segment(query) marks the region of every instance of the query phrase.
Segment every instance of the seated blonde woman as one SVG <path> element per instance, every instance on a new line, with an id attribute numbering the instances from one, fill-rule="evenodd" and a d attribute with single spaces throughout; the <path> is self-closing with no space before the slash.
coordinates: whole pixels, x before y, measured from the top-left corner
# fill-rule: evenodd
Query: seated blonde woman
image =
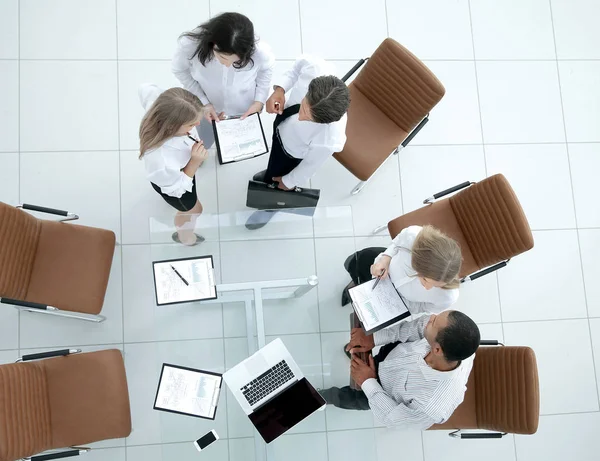
<path id="1" fill-rule="evenodd" d="M 388 277 L 403 298 L 411 314 L 426 313 L 438 313 L 447 309 L 457 301 L 459 294 L 459 274 L 462 262 L 461 250 L 457 242 L 430 225 L 422 226 L 411 226 L 404 229 L 394 239 L 388 248 L 367 248 L 353 254 L 346 259 L 344 266 L 352 278 L 352 282 L 345 288 L 342 297 L 342 305 L 348 304 L 350 300 L 348 289 L 358 284 L 363 283 L 374 277 L 380 276 L 384 278 Z"/>

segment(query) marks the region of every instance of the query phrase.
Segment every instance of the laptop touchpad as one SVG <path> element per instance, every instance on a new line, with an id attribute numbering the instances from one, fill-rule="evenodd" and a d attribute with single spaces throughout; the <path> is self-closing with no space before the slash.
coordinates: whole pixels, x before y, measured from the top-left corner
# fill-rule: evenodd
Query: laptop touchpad
<path id="1" fill-rule="evenodd" d="M 245 362 L 245 367 L 248 373 L 254 376 L 258 376 L 270 368 L 268 363 L 264 357 L 260 354 L 258 354 L 251 359 Z"/>

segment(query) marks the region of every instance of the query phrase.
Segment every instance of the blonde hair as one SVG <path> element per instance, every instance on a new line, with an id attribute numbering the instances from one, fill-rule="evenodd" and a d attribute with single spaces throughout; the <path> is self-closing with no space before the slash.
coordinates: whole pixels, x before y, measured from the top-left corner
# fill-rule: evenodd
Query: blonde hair
<path id="1" fill-rule="evenodd" d="M 162 92 L 142 119 L 139 130 L 140 144 L 140 160 L 147 151 L 159 146 L 168 139 L 174 136 L 184 125 L 194 123 L 202 112 L 203 106 L 199 99 L 192 93 L 182 88 L 172 88 Z"/>
<path id="2" fill-rule="evenodd" d="M 411 264 L 413 268 L 419 276 L 446 283 L 442 288 L 447 289 L 458 288 L 460 282 L 459 277 L 462 261 L 462 256 L 460 247 L 456 241 L 442 233 L 440 230 L 430 225 L 424 225 L 415 240 L 411 251 L 412 255 Z"/>

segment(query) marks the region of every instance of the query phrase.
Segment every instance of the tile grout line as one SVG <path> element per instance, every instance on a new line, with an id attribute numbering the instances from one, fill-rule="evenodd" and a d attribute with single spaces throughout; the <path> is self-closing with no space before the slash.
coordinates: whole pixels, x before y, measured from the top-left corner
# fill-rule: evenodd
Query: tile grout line
<path id="1" fill-rule="evenodd" d="M 18 137 L 18 176 L 19 180 L 18 185 L 18 204 L 21 204 L 21 51 L 20 53 L 21 45 L 21 34 L 20 19 L 21 9 L 20 0 L 17 3 L 18 12 L 17 17 L 18 37 L 17 44 L 18 45 L 17 52 L 17 72 L 18 84 L 17 88 L 18 94 L 18 119 L 17 123 L 18 127 L 17 131 Z M 21 309 L 17 309 L 17 337 L 18 357 L 21 357 Z"/>
<path id="2" fill-rule="evenodd" d="M 555 60 L 561 108 L 566 150 L 569 175 L 571 186 L 571 193 L 575 222 L 575 226 L 578 227 L 577 211 L 573 183 L 573 178 L 570 157 L 567 130 L 565 116 L 563 92 L 562 91 L 560 69 L 559 65 L 557 48 L 555 31 L 553 17 L 554 17 L 551 0 L 548 0 L 553 34 L 553 40 L 556 60 Z M 598 371 L 596 368 L 596 363 L 594 353 L 593 340 L 590 320 L 589 315 L 589 304 L 586 287 L 581 244 L 580 233 L 578 229 L 576 233 L 578 246 L 584 298 L 586 306 L 587 321 L 588 327 L 588 331 L 590 342 L 590 350 L 592 358 L 592 364 L 596 386 L 596 390 L 597 402 L 600 407 L 600 390 L 598 384 Z"/>
<path id="3" fill-rule="evenodd" d="M 421 446 L 422 450 L 421 459 L 423 461 L 425 460 L 425 452 L 424 435 L 424 431 L 421 431 L 420 438 L 421 436 Z"/>
<path id="4" fill-rule="evenodd" d="M 297 1 L 298 9 L 299 27 L 300 39 L 301 50 L 301 54 L 304 53 L 303 48 L 303 38 L 302 29 L 301 10 L 301 0 L 299 0 Z"/>
<path id="5" fill-rule="evenodd" d="M 386 23 L 386 35 L 389 39 L 389 17 L 388 13 L 387 0 L 384 0 L 384 7 Z"/>
<path id="6" fill-rule="evenodd" d="M 119 226 L 120 240 L 123 241 L 123 228 L 122 189 L 121 153 L 120 108 L 120 85 L 119 62 L 119 41 L 118 18 L 118 0 L 115 0 L 114 4 L 115 18 L 115 34 L 116 78 L 116 86 L 117 92 L 116 96 L 117 108 L 117 136 L 118 158 L 119 184 Z M 124 281 L 123 246 L 119 243 L 117 246 L 120 255 L 121 283 L 121 316 L 122 326 L 122 354 L 125 355 L 125 318 L 124 313 L 125 309 L 124 300 Z M 124 439 L 124 455 L 125 461 L 127 461 L 127 445 L 128 447 L 127 436 Z"/>
<path id="7" fill-rule="evenodd" d="M 563 58 L 559 59 L 477 59 L 477 61 L 482 62 L 553 62 L 558 60 L 560 62 L 599 62 L 600 58 L 594 59 Z M 116 59 L 106 58 L 87 58 L 83 59 L 73 58 L 25 58 L 21 61 L 41 62 L 39 61 L 64 61 L 68 62 L 97 61 L 116 61 Z M 142 61 L 161 62 L 171 62 L 171 58 L 124 58 L 119 60 L 122 62 L 138 62 Z M 474 62 L 476 59 L 441 58 L 430 58 L 421 60 L 425 62 Z M 357 55 L 353 58 L 328 58 L 325 60 L 338 62 L 347 61 L 356 61 L 362 58 Z M 17 61 L 19 58 L 0 58 L 0 61 Z M 277 59 L 277 61 L 294 61 L 294 59 Z"/>

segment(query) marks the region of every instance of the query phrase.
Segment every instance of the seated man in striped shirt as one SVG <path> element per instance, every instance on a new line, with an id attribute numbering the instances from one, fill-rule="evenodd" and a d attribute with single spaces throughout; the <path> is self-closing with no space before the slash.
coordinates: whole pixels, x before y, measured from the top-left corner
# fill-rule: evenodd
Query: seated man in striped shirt
<path id="1" fill-rule="evenodd" d="M 369 356 L 369 363 L 365 363 L 352 353 L 351 376 L 362 390 L 354 390 L 348 386 L 341 388 L 334 387 L 319 391 L 328 403 L 343 409 L 372 410 L 376 419 L 389 427 L 411 428 L 425 430 L 434 424 L 446 422 L 463 400 L 467 381 L 480 340 L 479 329 L 472 319 L 458 311 L 448 310 L 437 315 L 423 316 L 411 321 L 407 321 L 376 332 L 372 335 L 365 335 L 363 329 L 357 328 L 352 330 L 350 343 L 345 347 L 352 352 L 366 352 L 378 345 L 382 347 L 375 357 Z"/>

